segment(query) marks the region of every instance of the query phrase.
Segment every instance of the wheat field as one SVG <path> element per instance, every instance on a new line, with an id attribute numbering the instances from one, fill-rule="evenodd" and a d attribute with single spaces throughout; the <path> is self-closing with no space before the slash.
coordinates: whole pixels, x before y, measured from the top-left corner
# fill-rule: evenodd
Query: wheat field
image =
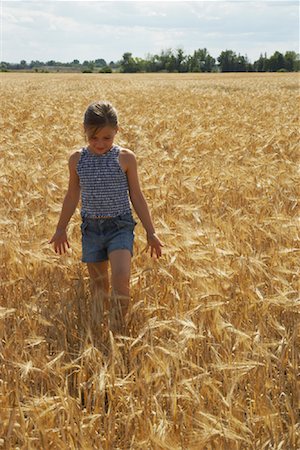
<path id="1" fill-rule="evenodd" d="M 0 315 L 0 449 L 204 450 L 287 450 L 299 448 L 299 266 L 299 74 L 21 74 L 1 73 L 1 292 Z M 122 339 L 109 334 L 110 353 L 104 355 L 90 325 L 92 308 L 87 267 L 81 262 L 80 203 L 68 226 L 68 235 L 71 248 L 64 256 L 56 255 L 49 241 L 55 230 L 68 182 L 68 155 L 85 144 L 81 127 L 84 111 L 90 102 L 104 99 L 111 101 L 118 111 L 121 129 L 114 142 L 135 151 L 141 186 L 149 206 L 157 234 L 164 243 L 163 256 L 158 260 L 145 252 L 146 233 L 134 210 L 133 215 L 137 221 L 131 279 L 130 333 Z"/>

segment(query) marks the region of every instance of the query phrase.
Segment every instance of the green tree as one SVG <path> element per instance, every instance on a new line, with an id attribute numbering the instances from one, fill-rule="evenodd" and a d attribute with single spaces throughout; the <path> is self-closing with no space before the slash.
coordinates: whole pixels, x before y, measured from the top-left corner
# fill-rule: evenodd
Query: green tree
<path id="1" fill-rule="evenodd" d="M 259 59 L 258 60 L 254 62 L 254 67 L 257 72 L 263 72 L 265 71 L 264 68 L 265 67 L 264 62 L 265 58 L 263 56 L 261 52 Z"/>
<path id="2" fill-rule="evenodd" d="M 145 70 L 148 72 L 156 72 L 159 70 L 158 67 L 160 63 L 159 60 L 159 56 L 157 55 L 152 55 L 148 53 L 146 56 L 145 65 Z"/>
<path id="3" fill-rule="evenodd" d="M 281 69 L 285 69 L 285 59 L 283 55 L 283 54 L 278 51 L 274 51 L 276 52 L 270 57 L 269 62 L 269 67 L 271 72 L 275 72 Z"/>
<path id="4" fill-rule="evenodd" d="M 211 72 L 215 64 L 215 60 L 208 52 L 206 48 L 201 49 L 195 50 L 193 56 L 189 57 L 187 62 L 188 70 L 192 72 Z"/>
<path id="5" fill-rule="evenodd" d="M 0 67 L 0 71 L 4 72 L 8 71 L 9 67 L 9 63 L 2 61 L 1 60 Z"/>
<path id="6" fill-rule="evenodd" d="M 162 50 L 158 58 L 159 63 L 159 70 L 171 71 L 175 71 L 176 60 L 175 56 L 174 56 L 171 48 L 167 48 Z"/>
<path id="7" fill-rule="evenodd" d="M 187 70 L 186 62 L 187 58 L 184 54 L 184 50 L 182 48 L 178 48 L 175 57 L 175 70 L 177 70 L 179 72 L 186 72 Z"/>
<path id="8" fill-rule="evenodd" d="M 95 66 L 95 62 L 92 60 L 91 61 L 85 60 L 82 65 L 83 66 L 83 70 L 87 70 L 93 72 Z"/>
<path id="9" fill-rule="evenodd" d="M 219 63 L 221 71 L 224 72 L 231 72 L 235 71 L 237 59 L 236 53 L 231 50 L 224 50 L 226 51 L 222 51 L 220 55 L 217 59 Z"/>
<path id="10" fill-rule="evenodd" d="M 246 72 L 247 65 L 247 61 L 245 57 L 239 54 L 235 60 L 234 67 L 235 71 L 240 72 Z"/>
<path id="11" fill-rule="evenodd" d="M 144 59 L 138 57 L 134 58 L 134 59 L 136 66 L 137 72 L 145 72 L 146 70 L 146 61 Z"/>
<path id="12" fill-rule="evenodd" d="M 294 51 L 286 51 L 285 56 L 284 54 L 285 64 L 285 68 L 289 71 L 299 71 L 299 54 L 298 54 Z"/>
<path id="13" fill-rule="evenodd" d="M 264 55 L 261 53 L 259 58 L 258 60 L 254 62 L 253 66 L 255 71 L 260 72 L 265 72 L 269 71 L 269 60 L 266 53 Z"/>
<path id="14" fill-rule="evenodd" d="M 30 68 L 39 67 L 43 66 L 44 64 L 44 63 L 37 60 L 36 61 L 32 60 L 29 65 Z"/>
<path id="15" fill-rule="evenodd" d="M 112 68 L 109 66 L 104 66 L 106 67 L 102 67 L 99 71 L 99 73 L 112 73 Z"/>
<path id="16" fill-rule="evenodd" d="M 163 68 L 162 70 L 165 70 L 169 72 L 178 72 L 177 66 L 178 67 L 177 63 L 176 56 L 171 52 L 169 56 L 165 58 L 163 56 L 163 62 L 162 60 Z"/>
<path id="17" fill-rule="evenodd" d="M 132 56 L 132 53 L 128 52 L 127 52 L 123 54 L 121 62 L 121 71 L 124 73 L 134 73 L 138 71 L 138 68 L 135 60 Z"/>
<path id="18" fill-rule="evenodd" d="M 106 67 L 107 65 L 105 60 L 101 58 L 102 59 L 96 59 L 95 62 L 95 66 L 98 67 Z"/>
<path id="19" fill-rule="evenodd" d="M 208 53 L 205 59 L 204 70 L 206 72 L 211 72 L 213 69 L 215 65 L 216 60 L 210 55 Z"/>

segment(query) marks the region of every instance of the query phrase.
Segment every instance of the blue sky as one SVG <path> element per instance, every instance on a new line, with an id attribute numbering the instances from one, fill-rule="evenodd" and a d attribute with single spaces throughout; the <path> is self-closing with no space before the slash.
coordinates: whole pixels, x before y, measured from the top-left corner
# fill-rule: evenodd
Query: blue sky
<path id="1" fill-rule="evenodd" d="M 299 53 L 299 1 L 270 1 L 225 0 L 187 1 L 34 1 L 14 0 L 1 2 L 1 51 L 0 60 L 10 62 L 38 60 L 45 62 L 52 59 L 63 62 L 90 60 L 104 58 L 107 63 L 121 59 L 123 54 L 128 51 L 142 58 L 168 48 L 176 49 L 181 46 L 186 54 L 191 54 L 196 49 L 206 47 L 210 54 L 216 58 L 222 50 L 230 49 L 247 56 L 252 63 L 265 51 L 269 57 L 275 50 L 283 52 L 293 50 Z"/>

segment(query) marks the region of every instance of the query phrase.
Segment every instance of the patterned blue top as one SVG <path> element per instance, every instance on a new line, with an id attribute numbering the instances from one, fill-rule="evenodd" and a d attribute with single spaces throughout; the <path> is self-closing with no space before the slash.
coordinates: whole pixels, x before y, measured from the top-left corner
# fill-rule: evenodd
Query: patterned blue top
<path id="1" fill-rule="evenodd" d="M 81 217 L 91 217 L 96 215 L 103 216 L 110 216 L 114 217 L 131 211 L 128 195 L 128 182 L 126 174 L 120 165 L 119 160 L 120 147 L 114 144 L 109 151 L 104 154 L 100 155 L 92 153 L 87 147 L 83 147 L 81 153 L 77 166 L 77 172 L 80 180 L 81 196 Z"/>

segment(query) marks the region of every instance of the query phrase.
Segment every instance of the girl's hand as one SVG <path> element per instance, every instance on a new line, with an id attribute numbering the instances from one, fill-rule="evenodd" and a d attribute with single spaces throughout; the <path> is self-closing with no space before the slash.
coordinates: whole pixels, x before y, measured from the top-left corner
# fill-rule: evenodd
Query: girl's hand
<path id="1" fill-rule="evenodd" d="M 56 230 L 56 231 L 51 240 L 48 242 L 49 244 L 54 243 L 54 248 L 55 252 L 60 254 L 60 255 L 66 252 L 68 246 L 69 249 L 70 247 L 67 237 L 66 230 L 64 229 L 60 229 L 62 230 Z"/>
<path id="2" fill-rule="evenodd" d="M 156 233 L 152 233 L 148 234 L 147 232 L 147 242 L 146 253 L 149 247 L 151 247 L 151 256 L 152 258 L 155 249 L 157 257 L 158 259 L 162 254 L 161 249 L 164 245 L 157 236 Z"/>

